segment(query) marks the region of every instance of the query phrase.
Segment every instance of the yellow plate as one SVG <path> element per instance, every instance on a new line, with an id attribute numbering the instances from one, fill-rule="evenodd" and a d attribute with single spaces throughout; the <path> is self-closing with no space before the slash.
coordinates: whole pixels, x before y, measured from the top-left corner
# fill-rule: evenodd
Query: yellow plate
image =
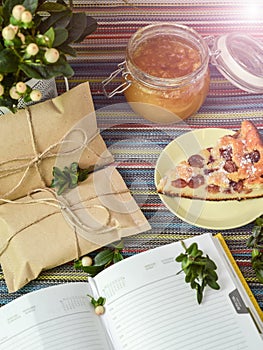
<path id="1" fill-rule="evenodd" d="M 240 227 L 251 222 L 263 213 L 263 198 L 245 200 L 241 201 L 233 200 L 216 202 L 201 200 L 194 200 L 182 198 L 174 198 L 159 194 L 162 201 L 169 210 L 182 220 L 196 226 L 209 229 L 218 230 L 223 230 Z M 169 143 L 161 153 L 158 159 L 155 170 L 155 184 L 156 186 L 167 171 L 175 166 L 179 162 L 198 152 L 202 149 L 213 146 L 219 137 L 228 134 L 232 134 L 234 132 L 226 129 L 212 128 L 194 130 L 184 134 Z"/>

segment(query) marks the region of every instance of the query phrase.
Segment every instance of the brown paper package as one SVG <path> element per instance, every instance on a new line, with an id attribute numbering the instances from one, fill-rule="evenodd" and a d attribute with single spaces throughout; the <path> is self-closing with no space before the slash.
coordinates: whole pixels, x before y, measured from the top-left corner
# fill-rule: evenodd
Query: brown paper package
<path id="1" fill-rule="evenodd" d="M 112 155 L 108 152 L 104 142 L 98 132 L 95 113 L 88 83 L 84 83 L 57 97 L 21 110 L 14 114 L 8 114 L 1 116 L 0 140 L 0 198 L 15 199 L 25 196 L 33 189 L 50 185 L 52 178 L 52 168 L 58 160 L 57 154 L 67 153 L 66 159 L 69 165 L 71 156 L 73 160 L 79 157 L 79 165 L 84 168 L 95 165 L 98 167 L 109 163 L 113 161 Z M 63 140 L 67 140 L 67 135 L 70 142 L 63 144 Z M 86 149 L 80 147 L 86 143 Z"/>
<path id="2" fill-rule="evenodd" d="M 148 230 L 150 226 L 131 195 L 118 171 L 110 165 L 113 159 L 97 129 L 97 124 L 88 83 L 84 83 L 58 97 L 20 111 L 16 115 L 9 114 L 1 117 L 0 140 L 0 205 L 0 261 L 9 292 L 16 291 L 33 279 L 37 278 L 42 271 L 63 264 L 94 250 L 124 237 Z M 74 161 L 78 161 L 81 168 L 94 168 L 86 181 L 64 195 L 57 197 L 48 187 L 51 183 L 53 166 L 68 166 Z M 12 201 L 4 204 L 3 199 Z"/>
<path id="3" fill-rule="evenodd" d="M 0 260 L 9 292 L 14 292 L 32 280 L 38 277 L 41 271 L 63 264 L 124 237 L 148 230 L 150 226 L 131 195 L 118 171 L 114 167 L 110 166 L 92 173 L 85 181 L 62 197 L 56 197 L 50 192 L 40 191 L 10 203 L 0 205 L 0 243 L 1 255 Z M 74 218 L 65 210 L 49 204 L 60 202 L 66 204 Z M 48 199 L 58 198 L 58 202 L 48 202 Z M 42 199 L 44 203 L 36 202 Z"/>

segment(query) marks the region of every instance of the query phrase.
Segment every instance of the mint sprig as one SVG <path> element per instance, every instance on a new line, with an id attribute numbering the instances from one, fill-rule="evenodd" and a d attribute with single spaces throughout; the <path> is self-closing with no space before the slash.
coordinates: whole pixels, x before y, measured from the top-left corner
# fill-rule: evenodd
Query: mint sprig
<path id="1" fill-rule="evenodd" d="M 63 170 L 57 167 L 53 167 L 53 177 L 50 188 L 56 188 L 57 190 L 57 194 L 60 195 L 65 191 L 71 189 L 75 188 L 78 184 L 78 183 L 83 181 L 87 179 L 88 175 L 92 172 L 93 168 L 91 167 L 84 169 L 80 168 L 77 162 L 73 162 L 69 167 L 65 166 Z"/>
<path id="2" fill-rule="evenodd" d="M 251 262 L 253 270 L 254 270 L 259 281 L 259 282 L 263 283 L 263 252 L 258 249 L 253 249 L 252 251 L 251 258 Z"/>
<path id="3" fill-rule="evenodd" d="M 255 272 L 256 276 L 259 281 L 259 282 L 263 283 L 263 215 L 262 215 L 256 219 L 253 226 L 251 235 L 250 236 L 247 241 L 247 246 L 248 248 L 252 248 L 251 257 L 251 261 L 252 267 Z"/>
<path id="4" fill-rule="evenodd" d="M 255 220 L 254 225 L 252 229 L 252 232 L 250 236 L 247 241 L 247 246 L 250 248 L 254 248 L 256 247 L 260 249 L 263 249 L 263 215 L 262 215 Z"/>
<path id="5" fill-rule="evenodd" d="M 216 264 L 210 259 L 208 255 L 203 256 L 203 251 L 199 250 L 197 243 L 193 243 L 187 248 L 184 242 L 182 241 L 182 245 L 185 250 L 185 253 L 182 253 L 174 259 L 178 262 L 181 262 L 181 266 L 182 270 L 177 273 L 185 272 L 185 282 L 190 284 L 191 288 L 196 290 L 197 296 L 197 300 L 200 305 L 201 301 L 202 303 L 204 290 L 207 285 L 213 289 L 217 290 L 221 288 L 217 282 L 218 278 L 217 274 L 215 271 L 217 268 Z"/>

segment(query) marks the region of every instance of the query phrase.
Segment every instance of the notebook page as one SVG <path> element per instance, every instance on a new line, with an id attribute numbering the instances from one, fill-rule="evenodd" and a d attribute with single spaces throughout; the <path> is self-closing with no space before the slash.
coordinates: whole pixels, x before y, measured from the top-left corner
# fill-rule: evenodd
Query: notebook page
<path id="1" fill-rule="evenodd" d="M 153 350 L 197 349 L 204 350 L 213 348 L 213 350 L 232 349 L 250 349 L 253 343 L 253 350 L 263 349 L 263 343 L 249 314 L 237 314 L 228 296 L 235 288 L 231 279 L 227 277 L 225 268 L 212 242 L 210 235 L 202 235 L 185 242 L 189 245 L 193 241 L 197 241 L 200 249 L 207 253 L 216 263 L 218 267 L 220 290 L 214 291 L 208 287 L 201 305 L 197 304 L 195 291 L 190 288 L 184 281 L 184 274 L 175 275 L 180 269 L 180 264 L 175 261 L 175 257 L 183 251 L 181 244 L 175 243 L 151 250 L 133 257 L 124 260 L 96 276 L 95 278 L 100 295 L 106 296 L 106 313 L 109 327 L 117 349 L 132 350 L 136 349 Z"/>
<path id="2" fill-rule="evenodd" d="M 103 330 L 100 318 L 94 313 L 94 309 L 87 296 L 90 292 L 88 283 L 70 283 L 66 284 L 47 288 L 28 294 L 13 301 L 0 309 L 0 350 L 13 350 L 13 349 L 26 350 L 46 349 L 51 350 L 71 350 L 75 349 L 82 350 L 86 349 L 95 350 L 101 350 L 110 349 Z"/>

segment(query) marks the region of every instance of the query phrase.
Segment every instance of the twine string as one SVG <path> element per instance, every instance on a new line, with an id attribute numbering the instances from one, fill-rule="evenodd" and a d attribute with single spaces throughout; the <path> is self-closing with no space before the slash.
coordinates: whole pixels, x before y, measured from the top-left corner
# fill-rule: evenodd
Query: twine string
<path id="1" fill-rule="evenodd" d="M 32 163 L 40 177 L 42 183 L 43 184 L 41 185 L 45 187 L 46 185 L 42 172 L 40 169 L 39 164 L 41 159 L 39 153 L 37 149 L 37 145 L 36 143 L 35 136 L 32 123 L 32 116 L 29 107 L 25 109 L 26 114 L 29 127 L 31 142 L 35 156 L 34 160 L 36 161 Z M 28 171 L 28 170 L 24 172 L 27 173 Z M 27 169 L 29 169 L 28 167 Z"/>
<path id="2" fill-rule="evenodd" d="M 85 206 L 85 209 L 94 208 L 101 208 L 105 209 L 108 213 L 108 219 L 106 224 L 99 229 L 92 228 L 87 225 L 81 221 L 71 208 L 70 204 L 69 204 L 64 197 L 58 198 L 55 191 L 50 188 L 41 188 L 31 191 L 29 195 L 27 195 L 33 199 L 25 200 L 14 201 L 2 198 L 1 201 L 11 204 L 43 204 L 51 206 L 60 209 L 63 213 L 66 220 L 73 229 L 73 231 L 77 248 L 77 251 L 79 251 L 77 229 L 81 229 L 85 232 L 90 233 L 94 232 L 97 234 L 107 233 L 117 229 L 119 227 L 120 227 L 119 223 L 115 218 L 113 222 L 114 224 L 113 226 L 109 226 L 111 219 L 111 214 L 108 208 L 101 205 L 95 205 Z M 0 248 L 0 257 L 8 247 L 13 238 L 18 234 L 26 228 L 23 228 L 17 231 L 4 242 Z M 53 197 L 41 198 L 34 198 L 32 197 L 34 193 L 38 193 L 40 192 L 45 192 L 49 193 L 53 195 Z M 33 223 L 26 227 L 28 227 L 34 224 Z"/>
<path id="3" fill-rule="evenodd" d="M 40 177 L 43 187 L 47 187 L 43 174 L 42 174 L 39 166 L 42 160 L 49 158 L 53 158 L 58 156 L 67 156 L 73 154 L 82 150 L 83 149 L 88 148 L 88 144 L 99 134 L 99 129 L 89 140 L 86 133 L 83 129 L 79 128 L 74 129 L 71 131 L 78 131 L 82 136 L 82 141 L 65 140 L 63 139 L 51 145 L 40 154 L 37 150 L 36 142 L 34 134 L 31 113 L 28 107 L 26 111 L 29 128 L 32 147 L 34 152 L 34 156 L 24 157 L 18 157 L 11 160 L 1 161 L 0 164 L 0 179 L 20 172 L 24 169 L 24 171 L 20 179 L 15 186 L 1 196 L 4 198 L 7 197 L 11 194 L 18 188 L 19 188 L 27 176 L 30 170 L 34 165 Z M 52 152 L 55 148 L 61 145 L 72 144 L 76 144 L 77 142 L 78 146 L 66 151 L 56 152 Z M 28 161 L 24 164 L 21 164 L 14 166 L 3 167 L 4 165 L 23 161 Z"/>
<path id="4" fill-rule="evenodd" d="M 73 229 L 78 253 L 79 251 L 77 230 L 80 229 L 85 232 L 90 233 L 95 232 L 96 234 L 109 232 L 118 228 L 119 224 L 117 220 L 113 219 L 114 226 L 108 226 L 112 220 L 109 209 L 101 205 L 85 206 L 85 209 L 94 208 L 102 208 L 107 210 L 108 214 L 108 219 L 106 224 L 99 229 L 92 228 L 81 221 L 64 197 L 58 197 L 55 191 L 50 188 L 48 188 L 39 166 L 42 160 L 59 156 L 66 156 L 82 150 L 89 147 L 88 145 L 99 133 L 99 129 L 89 140 L 86 132 L 80 128 L 72 129 L 73 132 L 78 131 L 82 136 L 82 141 L 65 140 L 63 139 L 51 145 L 42 152 L 38 152 L 33 126 L 31 112 L 28 106 L 25 110 L 29 128 L 30 138 L 34 154 L 33 156 L 24 156 L 13 159 L 0 162 L 0 179 L 20 172 L 24 170 L 24 171 L 20 179 L 15 186 L 1 196 L 0 203 L 19 204 L 43 204 L 55 207 L 61 210 L 66 220 Z M 32 199 L 23 200 L 21 199 L 17 201 L 6 198 L 16 190 L 24 181 L 32 167 L 35 167 L 40 177 L 43 187 L 32 190 L 28 195 Z M 14 237 L 26 228 L 22 228 L 7 239 L 1 247 L 0 245 L 0 256 L 5 251 Z M 77 142 L 78 146 L 69 150 L 59 152 L 53 152 L 54 149 L 61 145 L 76 144 Z M 44 198 L 33 198 L 32 195 L 40 191 L 52 194 L 52 197 Z M 10 166 L 10 164 L 23 161 L 27 163 Z M 33 225 L 35 223 L 31 223 L 29 226 Z"/>

